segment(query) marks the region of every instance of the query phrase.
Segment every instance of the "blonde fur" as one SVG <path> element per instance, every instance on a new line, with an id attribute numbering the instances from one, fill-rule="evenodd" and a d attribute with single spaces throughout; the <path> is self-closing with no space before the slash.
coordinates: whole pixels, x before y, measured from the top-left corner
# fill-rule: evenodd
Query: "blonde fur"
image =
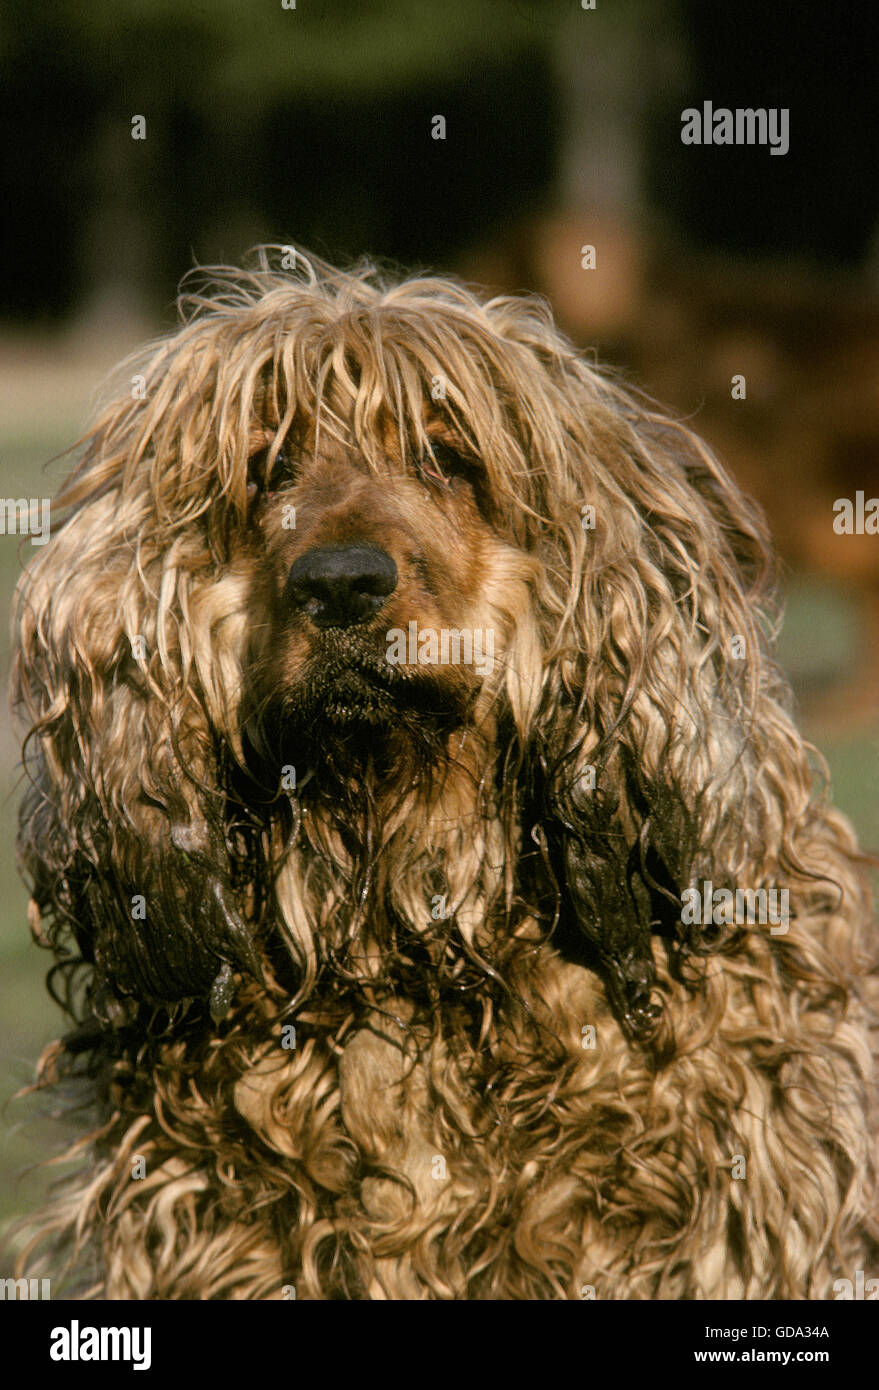
<path id="1" fill-rule="evenodd" d="M 83 1291 L 119 1298 L 395 1298 L 709 1298 L 824 1298 L 870 1256 L 876 1198 L 866 980 L 871 904 L 850 826 L 818 794 L 775 662 L 771 554 L 763 522 L 699 439 L 579 357 L 539 301 L 480 298 L 449 280 L 386 278 L 366 265 L 348 273 L 267 247 L 252 272 L 216 270 L 181 298 L 182 327 L 126 364 L 55 507 L 63 520 L 29 565 L 16 593 L 14 698 L 28 729 L 20 844 L 36 926 L 59 956 L 52 984 L 76 1026 L 43 1060 L 40 1085 L 80 1077 L 99 1111 L 82 1177 L 59 1197 L 40 1234 L 64 1245 Z M 398 585 L 374 619 L 345 635 L 319 633 L 285 600 L 285 574 L 309 549 L 360 544 L 393 557 Z M 385 630 L 419 626 L 492 630 L 499 658 L 484 678 L 463 667 L 403 668 L 387 691 L 379 673 Z M 789 890 L 790 930 L 684 925 L 681 893 L 704 880 L 732 888 Z M 342 694 L 353 663 L 385 692 L 354 718 Z M 298 786 L 284 790 L 281 767 L 293 763 Z"/>

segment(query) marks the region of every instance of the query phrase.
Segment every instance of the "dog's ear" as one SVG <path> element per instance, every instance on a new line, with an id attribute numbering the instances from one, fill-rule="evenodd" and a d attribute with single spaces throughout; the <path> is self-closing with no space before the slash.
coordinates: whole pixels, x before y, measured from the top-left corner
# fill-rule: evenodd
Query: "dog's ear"
<path id="1" fill-rule="evenodd" d="M 686 959 L 729 943 L 734 932 L 683 921 L 682 894 L 700 879 L 733 885 L 748 866 L 766 865 L 765 836 L 778 819 L 771 778 L 759 775 L 762 759 L 772 759 L 774 774 L 801 787 L 804 774 L 791 739 L 786 758 L 786 689 L 771 662 L 763 613 L 772 571 L 765 525 L 703 446 L 686 429 L 648 414 L 611 387 L 602 419 L 592 378 L 593 425 L 587 447 L 572 440 L 583 500 L 576 516 L 557 515 L 558 552 L 547 560 L 546 572 L 561 575 L 569 601 L 538 723 L 539 815 L 548 859 L 560 888 L 559 943 L 578 952 L 604 977 L 611 1002 L 630 1036 L 656 1038 L 660 1017 L 652 937 L 664 937 L 672 974 L 683 978 Z"/>
<path id="2" fill-rule="evenodd" d="M 662 936 L 675 965 L 714 940 L 713 934 L 703 939 L 681 924 L 681 897 L 697 849 L 696 816 L 684 803 L 677 787 L 660 783 L 648 784 L 623 747 L 600 764 L 582 764 L 574 775 L 569 766 L 558 766 L 544 784 L 541 826 L 545 850 L 559 893 L 556 946 L 596 971 L 603 978 L 613 1010 L 629 1036 L 646 1041 L 655 1035 L 662 1013 L 654 991 L 657 980 L 651 937 Z"/>
<path id="3" fill-rule="evenodd" d="M 259 829 L 230 825 L 220 762 L 233 741 L 239 653 L 246 629 L 246 581 L 215 563 L 198 523 L 163 529 L 145 486 L 124 487 L 122 480 L 134 446 L 120 422 L 129 405 L 107 412 L 68 496 L 69 514 L 49 543 L 32 557 L 16 595 L 13 700 L 28 727 L 24 765 L 30 781 L 20 812 L 19 855 L 32 887 L 32 920 L 62 956 L 74 945 L 94 969 L 94 1008 L 109 1017 L 124 997 L 158 1003 L 209 995 L 214 981 L 232 968 L 259 970 L 252 925 L 240 907 L 260 852 Z M 149 480 L 150 460 L 146 456 L 141 469 Z"/>

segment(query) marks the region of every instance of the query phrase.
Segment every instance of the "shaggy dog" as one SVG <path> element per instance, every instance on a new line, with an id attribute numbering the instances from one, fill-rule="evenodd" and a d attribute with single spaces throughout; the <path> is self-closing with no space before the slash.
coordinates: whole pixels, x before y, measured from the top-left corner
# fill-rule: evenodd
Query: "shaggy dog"
<path id="1" fill-rule="evenodd" d="M 539 301 L 480 298 L 443 279 L 388 280 L 366 266 L 348 274 L 282 249 L 262 252 L 253 272 L 218 271 L 182 298 L 182 327 L 130 364 L 55 506 L 61 518 L 19 582 L 14 698 L 29 727 L 20 844 L 35 932 L 59 957 L 49 979 L 74 1026 L 42 1059 L 40 1085 L 86 1085 L 93 1099 L 84 1170 L 56 1199 L 39 1233 L 79 1271 L 78 1291 L 113 1298 L 575 1299 L 827 1298 L 869 1260 L 874 1183 L 864 867 L 848 823 L 817 796 L 785 682 L 772 662 L 772 562 L 763 521 L 700 441 L 578 357 Z"/>

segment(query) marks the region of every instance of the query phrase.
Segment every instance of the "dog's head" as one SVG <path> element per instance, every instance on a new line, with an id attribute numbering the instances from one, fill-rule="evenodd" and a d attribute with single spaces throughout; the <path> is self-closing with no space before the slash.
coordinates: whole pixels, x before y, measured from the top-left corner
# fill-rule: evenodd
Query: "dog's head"
<path id="1" fill-rule="evenodd" d="M 426 961 L 447 960 L 454 933 L 491 973 L 491 944 L 535 922 L 604 975 L 613 1004 L 632 1031 L 650 1031 L 653 933 L 665 935 L 673 962 L 712 943 L 680 925 L 680 893 L 696 873 L 732 876 L 745 858 L 759 865 L 777 807 L 754 775 L 762 759 L 783 757 L 784 715 L 759 616 L 769 552 L 761 521 L 690 431 L 652 411 L 578 356 L 539 301 L 480 298 L 438 278 L 387 281 L 368 268 L 346 274 L 283 250 L 251 273 L 223 272 L 183 299 L 184 326 L 125 367 L 122 387 L 89 434 L 84 455 L 56 506 L 64 519 L 25 573 L 18 593 L 15 695 L 29 721 L 34 783 L 22 813 L 22 851 L 37 913 L 72 931 L 96 974 L 95 999 L 204 997 L 230 971 L 262 972 L 272 943 L 283 939 L 303 981 L 314 982 L 327 948 L 348 979 L 380 972 L 377 956 L 418 958 L 412 941 L 433 939 L 441 899 L 442 940 Z"/>

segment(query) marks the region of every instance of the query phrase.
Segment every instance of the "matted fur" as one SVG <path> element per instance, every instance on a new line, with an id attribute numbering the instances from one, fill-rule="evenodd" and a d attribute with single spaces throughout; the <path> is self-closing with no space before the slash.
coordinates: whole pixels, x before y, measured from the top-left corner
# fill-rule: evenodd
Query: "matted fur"
<path id="1" fill-rule="evenodd" d="M 818 796 L 773 653 L 772 564 L 764 523 L 702 443 L 576 355 L 539 301 L 479 298 L 451 281 L 387 279 L 367 266 L 350 273 L 267 248 L 253 272 L 214 271 L 182 299 L 183 327 L 128 364 L 56 506 L 53 540 L 31 560 L 17 590 L 14 699 L 29 727 L 20 844 L 36 932 L 59 956 L 51 981 L 76 1026 L 42 1061 L 41 1085 L 79 1076 L 97 1106 L 84 1169 L 44 1218 L 37 1248 L 51 1235 L 94 1294 L 118 1298 L 444 1298 L 652 1298 L 823 1298 L 867 1261 L 875 1188 L 866 982 L 870 901 L 851 827 Z M 290 602 L 285 577 L 310 548 L 358 544 L 392 556 L 398 584 L 376 615 L 349 632 L 320 631 Z M 718 887 L 789 890 L 790 928 L 683 925 L 681 894 L 708 879 Z M 418 627 L 492 630 L 495 667 L 387 665 L 387 631 Z"/>

